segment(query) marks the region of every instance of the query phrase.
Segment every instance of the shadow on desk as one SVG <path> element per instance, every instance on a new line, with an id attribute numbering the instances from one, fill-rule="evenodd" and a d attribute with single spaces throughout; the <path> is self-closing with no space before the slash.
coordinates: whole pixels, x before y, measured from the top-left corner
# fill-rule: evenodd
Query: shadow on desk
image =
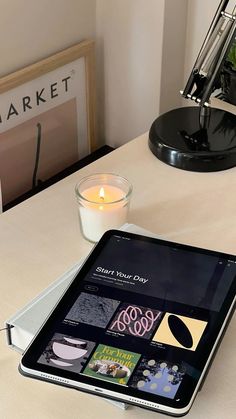
<path id="1" fill-rule="evenodd" d="M 42 182 L 29 191 L 18 197 L 12 201 L 8 203 L 3 206 L 3 211 L 6 211 L 11 208 L 38 193 L 47 188 L 66 177 L 72 174 L 85 166 L 102 157 L 114 150 L 112 147 L 105 145 L 89 155 L 77 162 L 62 171 L 54 176 L 47 180 Z"/>

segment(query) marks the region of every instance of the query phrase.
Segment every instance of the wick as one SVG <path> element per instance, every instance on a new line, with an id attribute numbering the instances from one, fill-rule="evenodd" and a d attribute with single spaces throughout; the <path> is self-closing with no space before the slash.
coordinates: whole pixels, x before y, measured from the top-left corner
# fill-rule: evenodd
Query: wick
<path id="1" fill-rule="evenodd" d="M 105 196 L 104 188 L 102 187 L 100 190 L 99 196 L 102 202 L 104 202 Z"/>

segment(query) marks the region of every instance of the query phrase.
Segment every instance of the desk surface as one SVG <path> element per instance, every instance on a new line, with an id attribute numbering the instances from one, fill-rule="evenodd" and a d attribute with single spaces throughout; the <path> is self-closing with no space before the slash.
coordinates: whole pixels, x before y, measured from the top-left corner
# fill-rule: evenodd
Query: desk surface
<path id="1" fill-rule="evenodd" d="M 210 173 L 198 173 L 182 171 L 164 164 L 155 158 L 148 149 L 147 138 L 145 134 L 65 179 L 0 216 L 0 271 L 1 275 L 0 288 L 0 325 L 4 321 L 75 263 L 89 252 L 92 246 L 81 237 L 74 194 L 75 185 L 83 176 L 98 172 L 114 172 L 127 177 L 134 187 L 129 221 L 171 240 L 235 254 L 236 248 L 236 168 L 222 172 Z M 6 346 L 4 333 L 0 333 L 0 419 L 27 419 L 33 417 L 39 419 L 78 419 L 97 419 L 106 417 L 121 418 L 161 418 L 165 416 L 133 407 L 124 412 L 100 398 L 39 381 L 24 378 L 17 371 L 20 356 Z M 203 388 L 197 397 L 187 418 L 191 419 L 205 418 L 210 419 L 231 419 L 235 417 L 236 370 L 235 365 L 236 321 L 235 316 L 231 322 Z"/>

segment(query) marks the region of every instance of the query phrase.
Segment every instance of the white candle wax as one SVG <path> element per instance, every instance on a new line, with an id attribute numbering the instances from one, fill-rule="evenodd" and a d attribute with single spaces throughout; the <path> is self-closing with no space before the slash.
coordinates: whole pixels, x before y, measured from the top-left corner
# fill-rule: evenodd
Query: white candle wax
<path id="1" fill-rule="evenodd" d="M 90 241 L 97 242 L 106 231 L 114 228 L 118 228 L 127 221 L 128 211 L 128 204 L 125 199 L 125 194 L 123 190 L 115 186 L 104 184 L 106 185 L 102 185 L 103 191 L 101 191 L 101 185 L 93 186 L 86 189 L 82 192 L 82 195 L 85 199 L 79 208 L 81 225 L 84 236 Z"/>

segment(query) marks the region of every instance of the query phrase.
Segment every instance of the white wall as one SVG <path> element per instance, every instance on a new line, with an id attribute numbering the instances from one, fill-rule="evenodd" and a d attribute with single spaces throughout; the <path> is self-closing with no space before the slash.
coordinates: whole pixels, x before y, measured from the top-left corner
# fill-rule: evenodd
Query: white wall
<path id="1" fill-rule="evenodd" d="M 187 20 L 188 0 L 165 0 L 165 6 L 164 25 L 163 36 L 162 59 L 161 86 L 160 95 L 160 113 L 163 113 L 171 109 L 181 106 L 182 98 L 179 91 L 183 88 L 184 80 L 185 47 L 186 39 Z"/>
<path id="2" fill-rule="evenodd" d="M 55 52 L 70 46 L 86 38 L 95 38 L 95 22 L 96 0 L 0 0 L 1 11 L 0 14 L 0 34 L 1 44 L 0 77 L 41 59 Z"/>
<path id="3" fill-rule="evenodd" d="M 179 92 L 183 85 L 187 8 L 188 0 L 97 0 L 97 26 L 98 60 L 100 59 L 98 70 L 99 91 L 98 100 L 99 127 L 100 137 L 104 136 L 106 143 L 114 146 L 118 146 L 150 129 L 150 125 L 159 114 L 181 105 L 181 96 Z"/>
<path id="4" fill-rule="evenodd" d="M 117 146 L 124 143 L 149 129 L 151 123 L 158 113 L 159 109 L 162 45 L 164 10 L 164 0 L 97 0 L 97 31 L 98 53 L 100 57 L 98 80 L 100 87 L 98 98 L 99 132 L 104 136 L 107 143 L 113 146 Z"/>

